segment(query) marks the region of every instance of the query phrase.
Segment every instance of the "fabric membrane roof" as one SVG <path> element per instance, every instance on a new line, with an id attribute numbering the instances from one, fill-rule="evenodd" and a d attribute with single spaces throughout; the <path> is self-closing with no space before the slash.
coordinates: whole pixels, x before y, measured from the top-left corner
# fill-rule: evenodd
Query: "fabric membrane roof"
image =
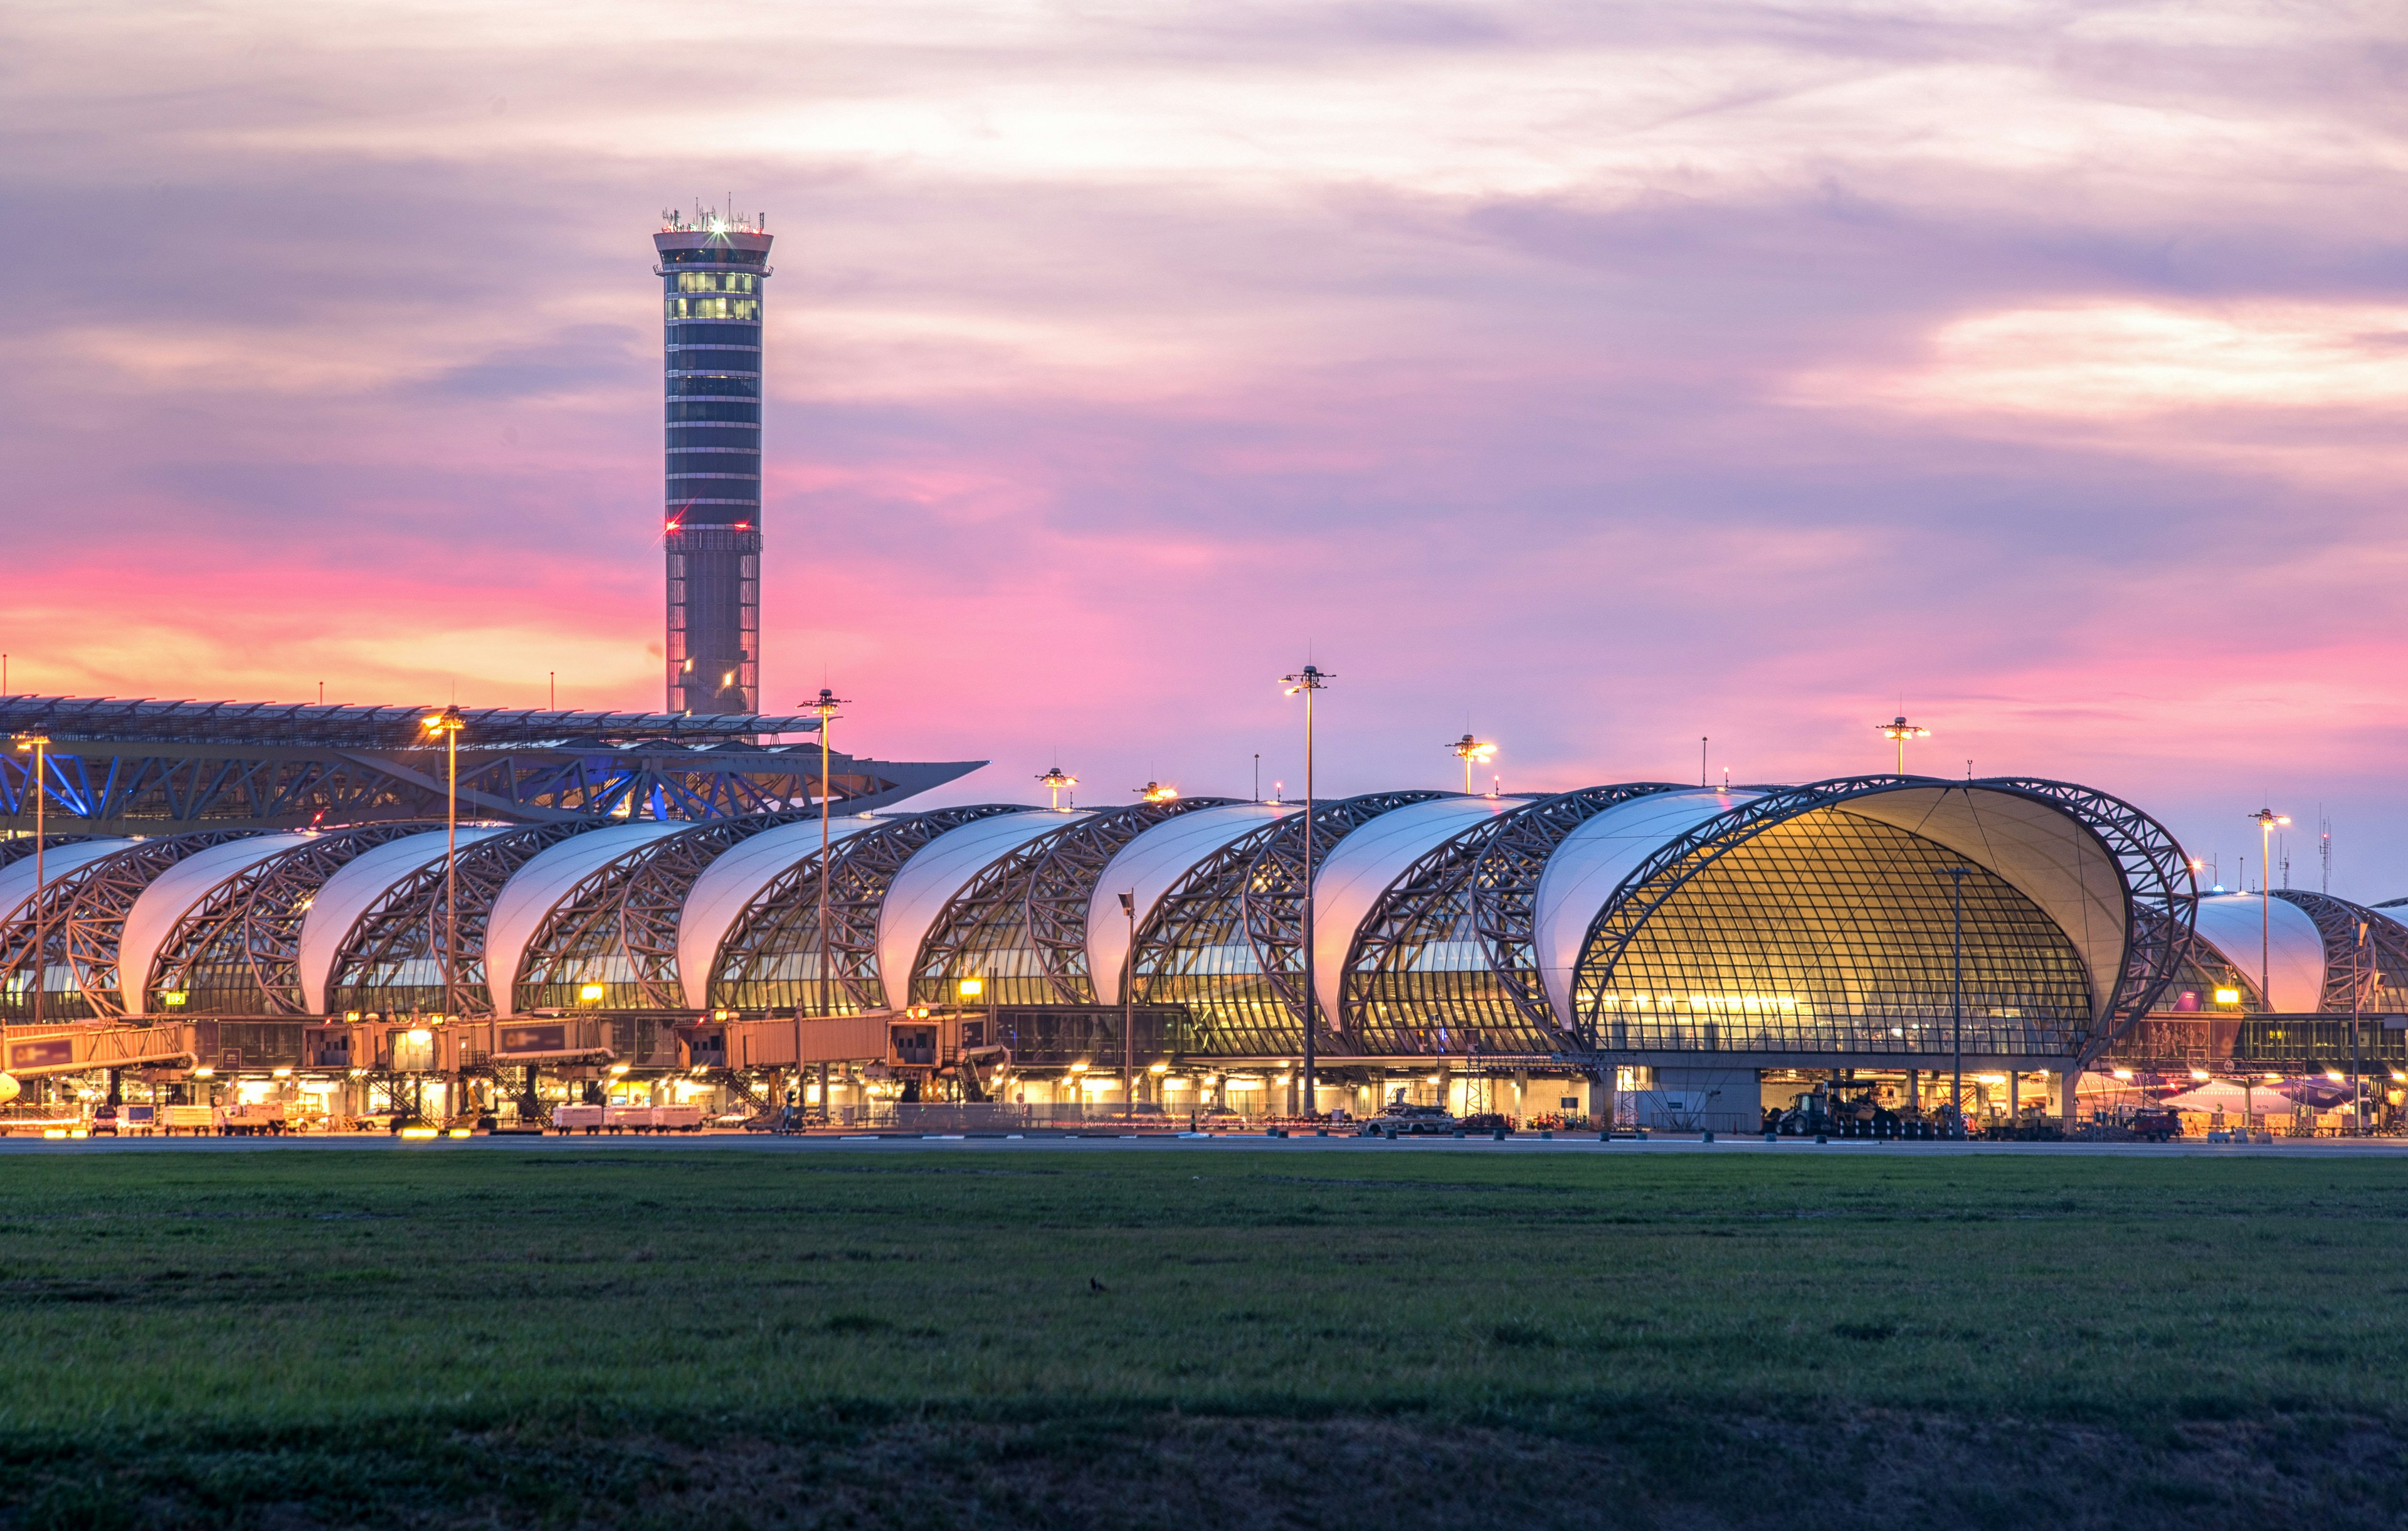
<path id="1" fill-rule="evenodd" d="M 260 836 L 231 841 L 196 851 L 165 871 L 146 887 L 126 916 L 119 937 L 117 973 L 121 1003 L 126 1015 L 136 1018 L 145 1014 L 149 974 L 154 955 L 180 920 L 218 884 L 250 867 L 310 841 L 311 836 L 295 834 Z"/>
<path id="2" fill-rule="evenodd" d="M 1314 879 L 1314 987 L 1323 1016 L 1341 1018 L 1344 966 L 1359 927 L 1398 877 L 1424 854 L 1500 813 L 1525 806 L 1526 799 L 1455 795 L 1401 806 L 1352 830 L 1328 850 Z"/>
<path id="3" fill-rule="evenodd" d="M 296 964 L 305 1004 L 312 1013 L 325 1013 L 328 983 L 345 943 L 358 922 L 387 892 L 424 867 L 441 862 L 447 836 L 440 830 L 395 839 L 361 853 L 326 880 L 305 915 L 297 948 Z M 477 841 L 506 831 L 496 826 L 463 825 L 457 842 L 463 850 Z"/>
<path id="4" fill-rule="evenodd" d="M 576 835 L 538 852 L 514 872 L 495 898 L 486 925 L 485 971 L 494 1015 L 515 1014 L 513 993 L 523 951 L 553 909 L 583 878 L 637 846 L 693 828 L 687 823 L 652 822 L 624 824 Z"/>
<path id="5" fill-rule="evenodd" d="M 678 929 L 679 980 L 689 1007 L 705 1009 L 720 947 L 738 921 L 772 882 L 796 866 L 818 860 L 823 828 L 817 819 L 784 823 L 746 838 L 721 854 L 695 879 L 681 915 Z M 845 839 L 892 821 L 855 815 L 832 819 L 826 827 L 831 850 Z"/>
<path id="6" fill-rule="evenodd" d="M 1141 929 L 1163 897 L 1197 864 L 1215 851 L 1300 808 L 1299 805 L 1244 803 L 1197 810 L 1151 826 L 1124 846 L 1105 868 L 1089 901 L 1087 923 L 1088 970 L 1101 1002 L 1122 1003 L 1122 966 L 1127 955 L 1128 922 L 1119 907 L 1119 894 L 1134 891 L 1137 923 Z"/>
<path id="7" fill-rule="evenodd" d="M 2267 1009 L 2286 1014 L 2316 1011 L 2324 991 L 2327 959 L 2323 938 L 2306 912 L 2278 897 L 2270 899 L 2252 894 L 2203 894 L 2197 904 L 2196 933 L 2255 990 L 2260 986 L 2262 968 L 2272 992 L 2260 997 Z"/>
<path id="8" fill-rule="evenodd" d="M 951 830 L 924 846 L 906 862 L 888 891 L 879 920 L 880 977 L 891 1009 L 908 1008 L 912 969 L 923 942 L 952 899 L 986 866 L 1028 842 L 1090 816 L 1086 810 L 1060 812 L 1036 808 L 976 821 Z"/>

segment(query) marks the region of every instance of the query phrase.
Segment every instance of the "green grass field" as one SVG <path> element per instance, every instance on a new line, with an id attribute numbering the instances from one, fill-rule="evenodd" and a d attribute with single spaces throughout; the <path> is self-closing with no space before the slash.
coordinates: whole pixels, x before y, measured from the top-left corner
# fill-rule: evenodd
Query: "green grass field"
<path id="1" fill-rule="evenodd" d="M 1145 1526 L 1971 1525 L 2397 1525 L 2408 1522 L 2408 1165 L 2352 1160 L 1524 1154 L 1418 1151 L 767 1152 L 580 1147 L 509 1153 L 437 1145 L 422 1152 L 75 1153 L 0 1161 L 0 1524 Z"/>

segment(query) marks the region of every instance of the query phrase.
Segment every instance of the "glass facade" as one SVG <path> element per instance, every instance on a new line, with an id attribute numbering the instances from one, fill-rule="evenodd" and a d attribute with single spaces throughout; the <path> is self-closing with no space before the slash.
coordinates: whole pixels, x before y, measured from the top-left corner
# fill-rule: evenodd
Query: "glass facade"
<path id="1" fill-rule="evenodd" d="M 2094 1009 L 2087 970 L 2070 938 L 2040 908 L 1999 875 L 1930 840 L 1846 811 L 1820 810 L 1775 823 L 1712 861 L 1647 917 L 1617 953 L 1594 942 L 1584 954 L 1575 992 L 1585 1021 L 1612 1051 L 1946 1053 L 1954 1049 L 1955 922 L 1949 868 L 1963 866 L 1962 985 L 1965 1051 L 1984 1055 L 2062 1055 L 2088 1028 Z"/>
<path id="2" fill-rule="evenodd" d="M 762 298 L 771 238 L 756 223 L 697 214 L 692 222 L 674 214 L 654 239 L 664 292 L 667 708 L 676 713 L 738 714 L 758 711 L 760 553 L 762 542 L 760 412 L 762 368 Z"/>

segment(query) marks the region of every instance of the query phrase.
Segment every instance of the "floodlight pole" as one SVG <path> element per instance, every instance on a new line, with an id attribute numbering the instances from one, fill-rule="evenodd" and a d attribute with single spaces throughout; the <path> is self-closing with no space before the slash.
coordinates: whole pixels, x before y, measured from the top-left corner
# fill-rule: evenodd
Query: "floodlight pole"
<path id="1" fill-rule="evenodd" d="M 1125 1120 L 1134 1120 L 1133 1095 L 1135 909 L 1134 888 L 1118 895 L 1127 924 L 1127 944 L 1125 950 L 1123 980 L 1124 994 L 1124 1023 L 1122 1077 Z"/>
<path id="2" fill-rule="evenodd" d="M 448 1016 L 456 1016 L 459 1009 L 457 1001 L 457 917 L 456 890 L 457 770 L 457 728 L 446 730 L 447 764 L 447 833 L 445 875 L 446 938 L 445 973 L 445 1009 Z"/>
<path id="3" fill-rule="evenodd" d="M 1896 773 L 1901 778 L 1905 776 L 1904 764 L 1904 751 L 1907 739 L 1928 737 L 1929 730 L 1913 723 L 1901 713 L 1886 723 L 1876 725 L 1877 731 L 1892 741 L 1896 748 Z"/>
<path id="4" fill-rule="evenodd" d="M 447 752 L 447 832 L 444 868 L 445 927 L 442 969 L 444 1012 L 448 1018 L 458 1014 L 456 884 L 457 816 L 457 738 L 466 723 L 455 702 L 439 713 L 423 718 L 422 727 L 443 737 Z"/>
<path id="5" fill-rule="evenodd" d="M 2360 1076 L 2360 1027 L 2363 993 L 2366 987 L 2365 950 L 2369 933 L 2368 921 L 2357 922 L 2352 970 L 2352 1005 L 2350 1036 L 2351 1041 L 2352 1127 L 2353 1137 L 2363 1136 L 2363 1093 Z"/>
<path id="6" fill-rule="evenodd" d="M 835 698 L 830 689 L 824 687 L 806 709 L 819 719 L 821 766 L 819 787 L 822 841 L 818 870 L 819 1012 L 823 1019 L 831 1013 L 830 880 L 831 817 L 832 797 L 830 725 L 846 699 Z M 806 1108 L 802 1038 L 803 1033 L 798 1011 L 796 1023 L 796 1054 L 795 1068 L 797 1124 Z M 829 1109 L 824 1088 L 822 1105 L 824 1115 Z"/>
<path id="7" fill-rule="evenodd" d="M 1307 759 L 1306 795 L 1303 835 L 1303 880 L 1301 912 L 1301 937 L 1303 993 L 1302 1114 L 1310 1119 L 1315 1112 L 1315 1039 L 1317 996 L 1315 988 L 1313 823 L 1315 807 L 1315 765 L 1314 696 L 1333 678 L 1310 663 L 1299 672 L 1284 677 L 1288 694 L 1304 694 Z"/>
<path id="8" fill-rule="evenodd" d="M 2287 825 L 2290 822 L 2286 816 L 2274 813 L 2270 808 L 2262 808 L 2247 818 L 2261 829 L 2261 952 L 2260 1000 L 2270 1014 L 2273 1009 L 2271 994 L 2271 835 L 2276 825 Z"/>
<path id="9" fill-rule="evenodd" d="M 447 799 L 443 888 L 444 922 L 441 966 L 443 1018 L 447 1023 L 459 1016 L 456 876 L 457 827 L 457 740 L 466 723 L 455 701 L 439 713 L 423 717 L 421 728 L 442 738 L 447 755 Z M 465 1056 L 454 1050 L 459 1063 L 451 1089 L 450 1106 L 455 1117 L 467 1092 L 467 1073 Z"/>
<path id="10" fill-rule="evenodd" d="M 1963 1066 L 1962 883 L 1970 868 L 1959 866 L 1944 869 L 1952 880 L 1952 958 L 1953 973 L 1954 1066 L 1953 1107 L 1957 1133 L 1961 1136 L 1965 1131 Z"/>

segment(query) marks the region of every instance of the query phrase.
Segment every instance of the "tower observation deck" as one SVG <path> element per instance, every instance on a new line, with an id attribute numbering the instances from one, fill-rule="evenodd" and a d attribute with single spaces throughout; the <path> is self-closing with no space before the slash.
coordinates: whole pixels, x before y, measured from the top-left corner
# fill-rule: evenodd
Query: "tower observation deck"
<path id="1" fill-rule="evenodd" d="M 693 216 L 669 211 L 653 237 L 665 290 L 666 417 L 666 710 L 673 713 L 743 714 L 755 709 L 759 680 L 759 584 L 762 538 L 761 475 L 762 307 L 771 241 L 761 216 L 721 215 L 697 208 Z"/>

